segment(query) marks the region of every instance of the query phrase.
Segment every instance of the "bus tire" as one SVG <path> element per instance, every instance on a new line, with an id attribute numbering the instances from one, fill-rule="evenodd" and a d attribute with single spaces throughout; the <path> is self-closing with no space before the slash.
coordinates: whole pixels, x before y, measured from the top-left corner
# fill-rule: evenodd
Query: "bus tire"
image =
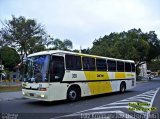
<path id="1" fill-rule="evenodd" d="M 126 88 L 125 82 L 122 82 L 120 85 L 120 92 L 123 93 L 125 92 Z"/>
<path id="2" fill-rule="evenodd" d="M 69 89 L 67 93 L 67 100 L 70 101 L 77 101 L 79 98 L 79 92 L 77 88 L 76 87 L 73 87 L 69 88 Z"/>

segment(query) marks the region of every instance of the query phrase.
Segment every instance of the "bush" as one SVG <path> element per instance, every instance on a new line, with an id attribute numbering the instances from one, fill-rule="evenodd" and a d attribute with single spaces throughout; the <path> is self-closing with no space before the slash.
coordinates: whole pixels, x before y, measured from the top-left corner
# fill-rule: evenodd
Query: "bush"
<path id="1" fill-rule="evenodd" d="M 139 76 L 140 72 L 140 68 L 138 67 L 136 67 L 136 76 Z"/>
<path id="2" fill-rule="evenodd" d="M 158 76 L 160 76 L 160 70 L 156 71 L 158 72 Z"/>
<path id="3" fill-rule="evenodd" d="M 137 81 L 141 81 L 142 79 L 142 77 L 137 75 L 136 78 Z"/>

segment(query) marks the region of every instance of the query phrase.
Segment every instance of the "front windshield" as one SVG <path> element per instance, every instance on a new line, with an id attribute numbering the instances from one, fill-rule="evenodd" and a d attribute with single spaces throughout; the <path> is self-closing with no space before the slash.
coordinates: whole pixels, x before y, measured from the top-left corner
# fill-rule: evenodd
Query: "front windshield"
<path id="1" fill-rule="evenodd" d="M 38 56 L 28 57 L 25 65 L 25 70 L 24 81 L 29 82 L 48 82 L 48 71 L 49 59 L 49 55 L 42 55 Z"/>

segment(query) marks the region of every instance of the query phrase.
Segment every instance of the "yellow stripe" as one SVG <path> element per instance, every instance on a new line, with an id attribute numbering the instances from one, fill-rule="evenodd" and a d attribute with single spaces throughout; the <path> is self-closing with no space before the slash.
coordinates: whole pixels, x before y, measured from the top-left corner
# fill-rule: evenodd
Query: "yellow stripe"
<path id="1" fill-rule="evenodd" d="M 91 94 L 92 95 L 105 93 L 110 92 L 112 92 L 111 82 L 109 81 L 104 82 L 106 81 L 100 81 L 98 82 L 88 82 L 88 86 L 90 90 Z M 90 71 L 84 71 L 86 78 L 86 80 L 108 80 L 109 78 L 109 76 L 107 72 Z"/>
<path id="2" fill-rule="evenodd" d="M 115 79 L 125 79 L 126 78 L 125 73 L 126 72 L 115 72 Z"/>
<path id="3" fill-rule="evenodd" d="M 127 74 L 128 78 L 129 77 L 135 76 L 132 74 Z"/>

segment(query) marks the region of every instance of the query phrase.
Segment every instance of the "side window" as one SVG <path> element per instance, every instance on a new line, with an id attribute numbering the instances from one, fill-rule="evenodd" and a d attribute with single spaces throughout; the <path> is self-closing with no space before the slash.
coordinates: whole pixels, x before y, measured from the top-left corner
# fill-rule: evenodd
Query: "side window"
<path id="1" fill-rule="evenodd" d="M 115 72 L 116 70 L 116 61 L 111 60 L 107 60 L 108 70 L 108 71 L 112 71 Z"/>
<path id="2" fill-rule="evenodd" d="M 96 63 L 97 71 L 107 71 L 107 67 L 106 60 L 102 59 L 96 59 Z"/>
<path id="3" fill-rule="evenodd" d="M 131 63 L 132 68 L 132 72 L 135 72 L 135 64 L 133 63 Z"/>
<path id="4" fill-rule="evenodd" d="M 125 63 L 125 72 L 131 72 L 131 64 L 129 63 Z"/>
<path id="5" fill-rule="evenodd" d="M 120 72 L 124 72 L 124 62 L 118 61 L 117 62 L 117 71 Z"/>
<path id="6" fill-rule="evenodd" d="M 82 58 L 83 62 L 83 70 L 90 70 L 95 71 L 95 59 L 93 58 L 88 57 L 84 57 Z"/>
<path id="7" fill-rule="evenodd" d="M 52 56 L 52 59 L 50 63 L 50 80 L 51 82 L 58 81 L 62 81 L 64 76 L 64 70 L 65 72 L 64 67 L 64 57 L 58 56 Z"/>
<path id="8" fill-rule="evenodd" d="M 66 67 L 67 70 L 81 70 L 82 68 L 81 61 L 81 57 L 79 56 L 70 55 L 66 55 L 65 57 Z"/>

